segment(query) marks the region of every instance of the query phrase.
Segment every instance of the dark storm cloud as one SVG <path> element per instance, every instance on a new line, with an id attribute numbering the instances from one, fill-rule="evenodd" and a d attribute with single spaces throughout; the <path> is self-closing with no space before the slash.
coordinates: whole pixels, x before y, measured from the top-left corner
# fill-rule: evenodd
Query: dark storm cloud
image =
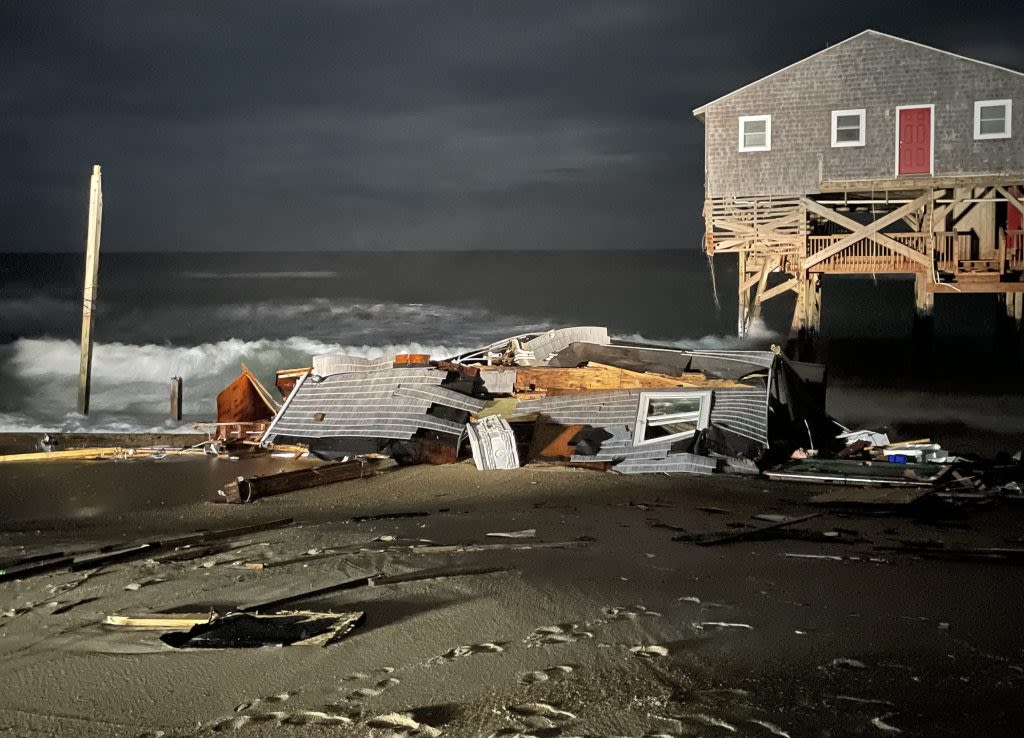
<path id="1" fill-rule="evenodd" d="M 294 0 L 290 2 L 33 2 L 0 5 L 0 149 L 6 152 L 7 175 L 0 186 L 1 250 L 78 250 L 83 239 L 86 183 L 91 162 L 104 164 L 106 201 L 103 247 L 122 250 L 213 249 L 696 247 L 700 238 L 703 133 L 692 108 L 869 26 L 1011 67 L 1024 68 L 1019 31 L 1024 12 L 1006 4 L 863 2 L 854 7 L 752 2 L 423 2 Z"/>

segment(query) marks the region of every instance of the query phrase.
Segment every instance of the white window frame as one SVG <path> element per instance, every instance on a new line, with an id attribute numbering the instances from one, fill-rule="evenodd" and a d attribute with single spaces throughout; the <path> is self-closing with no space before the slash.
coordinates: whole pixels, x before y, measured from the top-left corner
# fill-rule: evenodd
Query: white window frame
<path id="1" fill-rule="evenodd" d="M 687 390 L 676 392 L 640 392 L 638 411 L 633 437 L 633 445 L 638 446 L 655 443 L 680 440 L 694 436 L 698 430 L 702 430 L 708 427 L 712 400 L 712 392 L 705 390 Z M 658 416 L 654 418 L 662 422 L 696 420 L 696 429 L 675 434 L 644 440 L 648 422 L 648 408 L 651 399 L 669 399 L 686 398 L 699 397 L 701 401 L 700 409 L 696 412 Z"/>
<path id="2" fill-rule="evenodd" d="M 975 101 L 974 106 L 974 140 L 1001 139 L 1012 138 L 1012 99 L 1002 99 L 1000 100 L 985 100 Z M 1005 117 L 1005 131 L 1001 133 L 981 133 L 981 111 L 982 107 L 995 107 L 998 106 L 1003 106 Z"/>
<path id="3" fill-rule="evenodd" d="M 866 109 L 847 109 L 845 110 L 835 110 L 831 111 L 831 143 L 832 147 L 862 147 L 865 145 L 866 133 Z M 859 138 L 854 141 L 838 141 L 838 120 L 840 116 L 852 116 L 857 115 L 859 119 Z"/>
<path id="4" fill-rule="evenodd" d="M 771 150 L 772 134 L 771 115 L 755 115 L 753 116 L 740 116 L 738 120 L 738 128 L 739 132 L 738 147 L 739 152 L 762 152 Z M 765 123 L 765 146 L 746 146 L 745 141 L 744 128 L 746 123 L 764 121 Z"/>
<path id="5" fill-rule="evenodd" d="M 894 176 L 897 178 L 904 177 L 925 176 L 923 175 L 901 175 L 899 169 L 900 143 L 899 137 L 900 131 L 900 114 L 902 110 L 907 109 L 927 108 L 930 109 L 930 166 L 928 176 L 934 176 L 935 168 L 935 129 L 936 125 L 935 114 L 935 103 L 921 104 L 895 106 L 895 145 Z"/>

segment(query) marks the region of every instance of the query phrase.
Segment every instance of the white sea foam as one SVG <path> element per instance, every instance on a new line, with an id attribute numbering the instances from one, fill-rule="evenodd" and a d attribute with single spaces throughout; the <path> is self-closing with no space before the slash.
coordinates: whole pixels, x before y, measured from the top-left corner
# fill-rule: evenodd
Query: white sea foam
<path id="1" fill-rule="evenodd" d="M 613 336 L 615 339 L 628 342 L 642 343 L 686 349 L 701 350 L 701 349 L 742 350 L 768 349 L 771 343 L 778 342 L 781 338 L 778 334 L 767 327 L 759 317 L 753 321 L 748 330 L 748 334 L 744 337 L 725 335 L 707 335 L 695 338 L 685 338 L 664 340 L 647 338 L 637 333 Z"/>
<path id="2" fill-rule="evenodd" d="M 184 381 L 184 413 L 187 421 L 210 420 L 214 416 L 216 394 L 236 376 L 243 362 L 271 387 L 275 369 L 308 366 L 313 355 L 339 353 L 370 358 L 405 353 L 424 353 L 440 359 L 467 349 L 457 345 L 426 345 L 415 342 L 378 345 L 348 345 L 298 337 L 285 339 L 249 341 L 230 339 L 191 346 L 172 346 L 149 344 L 99 343 L 94 350 L 90 417 L 85 418 L 75 413 L 79 351 L 78 343 L 68 339 L 19 339 L 2 348 L 5 359 L 0 366 L 0 431 L 78 431 L 189 430 L 189 425 L 165 422 L 170 377 L 181 376 Z"/>

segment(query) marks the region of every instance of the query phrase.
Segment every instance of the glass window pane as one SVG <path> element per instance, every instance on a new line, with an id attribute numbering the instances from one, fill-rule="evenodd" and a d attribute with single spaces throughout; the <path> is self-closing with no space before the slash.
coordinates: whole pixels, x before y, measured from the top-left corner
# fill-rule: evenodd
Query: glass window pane
<path id="1" fill-rule="evenodd" d="M 851 128 L 859 130 L 860 126 L 860 115 L 839 115 L 837 118 L 837 129 Z"/>
<path id="2" fill-rule="evenodd" d="M 695 413 L 700 411 L 702 398 L 698 396 L 686 397 L 664 398 L 650 399 L 648 407 L 648 417 L 682 413 Z"/>
<path id="3" fill-rule="evenodd" d="M 744 122 L 744 127 L 745 134 L 764 134 L 766 131 L 766 121 L 762 120 L 753 120 Z"/>
<path id="4" fill-rule="evenodd" d="M 982 106 L 979 111 L 981 120 L 1003 120 L 1006 116 L 1006 108 L 1002 105 L 992 105 L 988 106 Z"/>
<path id="5" fill-rule="evenodd" d="M 981 119 L 979 128 L 980 134 L 1000 134 L 1005 133 L 1005 123 L 1004 119 L 990 120 Z"/>
<path id="6" fill-rule="evenodd" d="M 839 128 L 836 133 L 836 142 L 855 142 L 860 140 L 860 128 L 848 129 Z"/>
<path id="7" fill-rule="evenodd" d="M 667 437 L 682 433 L 695 433 L 697 429 L 697 420 L 692 421 L 683 421 L 665 425 L 652 425 L 648 424 L 645 430 L 644 437 L 645 441 L 658 439 Z"/>
<path id="8" fill-rule="evenodd" d="M 766 139 L 764 133 L 754 134 L 748 134 L 745 135 L 744 144 L 745 148 L 760 147 L 766 147 Z"/>

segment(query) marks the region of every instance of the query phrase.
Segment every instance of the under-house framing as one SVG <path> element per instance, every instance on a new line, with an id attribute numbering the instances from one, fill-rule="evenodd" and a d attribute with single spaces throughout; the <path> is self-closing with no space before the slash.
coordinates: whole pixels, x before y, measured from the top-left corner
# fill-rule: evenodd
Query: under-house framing
<path id="1" fill-rule="evenodd" d="M 744 336 L 768 299 L 792 291 L 796 294 L 792 328 L 805 334 L 820 331 L 822 274 L 914 274 L 917 318 L 929 321 L 936 294 L 998 293 L 1019 328 L 1024 300 L 1024 79 L 1021 73 L 873 31 L 866 31 L 694 110 L 705 126 L 705 250 L 709 255 L 736 254 L 739 260 L 738 333 Z"/>

